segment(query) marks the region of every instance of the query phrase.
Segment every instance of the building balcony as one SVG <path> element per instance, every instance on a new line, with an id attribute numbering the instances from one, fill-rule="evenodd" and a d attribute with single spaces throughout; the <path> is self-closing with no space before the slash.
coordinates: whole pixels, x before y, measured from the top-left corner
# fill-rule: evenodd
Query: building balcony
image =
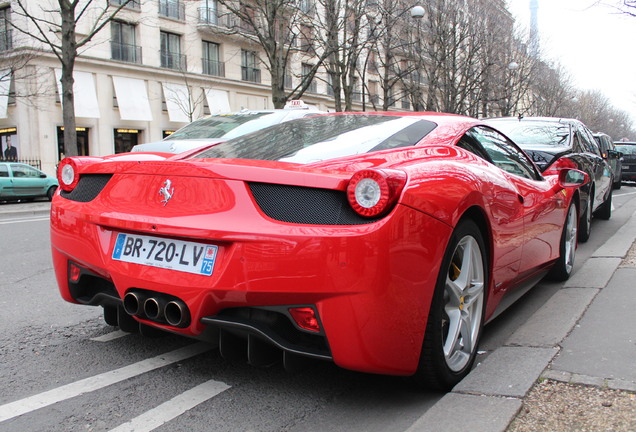
<path id="1" fill-rule="evenodd" d="M 115 60 L 139 64 L 143 63 L 142 62 L 142 48 L 139 46 L 128 44 L 123 44 L 115 42 L 111 42 L 111 58 Z"/>
<path id="2" fill-rule="evenodd" d="M 213 60 L 209 60 L 204 58 L 202 61 L 202 68 L 203 74 L 221 77 L 225 77 L 225 66 L 224 62 L 215 61 Z"/>
<path id="3" fill-rule="evenodd" d="M 140 10 L 140 0 L 131 0 L 123 7 L 129 9 Z M 119 6 L 127 2 L 125 1 L 127 0 L 109 0 L 109 4 L 115 6 Z"/>
<path id="4" fill-rule="evenodd" d="M 253 35 L 256 33 L 254 28 L 248 24 L 243 22 L 236 16 L 228 12 L 220 14 L 215 8 L 213 8 L 203 6 L 198 8 L 198 22 L 197 26 L 200 31 L 208 31 L 229 34 Z"/>
<path id="5" fill-rule="evenodd" d="M 261 83 L 261 71 L 260 69 L 242 66 L 242 80 L 245 81 L 257 83 Z"/>
<path id="6" fill-rule="evenodd" d="M 160 63 L 161 67 L 183 71 L 187 71 L 187 65 L 186 56 L 178 53 L 161 51 L 160 54 Z"/>

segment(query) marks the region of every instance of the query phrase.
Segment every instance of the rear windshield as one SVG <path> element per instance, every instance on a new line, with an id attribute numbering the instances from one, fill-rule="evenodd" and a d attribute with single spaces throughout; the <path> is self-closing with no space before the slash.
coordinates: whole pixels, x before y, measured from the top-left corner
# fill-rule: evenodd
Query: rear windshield
<path id="1" fill-rule="evenodd" d="M 224 138 L 228 139 L 258 130 L 271 125 L 279 123 L 287 114 L 286 112 L 256 112 L 240 113 L 241 112 L 211 116 L 199 119 L 187 125 L 165 138 L 166 141 L 171 140 L 194 139 Z"/>
<path id="2" fill-rule="evenodd" d="M 570 126 L 566 124 L 530 122 L 523 121 L 517 122 L 510 121 L 500 122 L 492 121 L 491 125 L 505 134 L 520 146 L 539 146 L 541 145 L 559 147 L 569 147 Z"/>
<path id="3" fill-rule="evenodd" d="M 626 145 L 628 144 L 615 144 L 616 150 L 617 150 L 626 155 L 635 155 L 636 153 L 636 144 Z"/>
<path id="4" fill-rule="evenodd" d="M 299 163 L 309 163 L 368 152 L 415 145 L 436 127 L 435 123 L 414 117 L 387 115 L 334 115 L 332 116 L 316 116 L 284 123 L 247 135 L 217 144 L 192 157 L 195 158 L 229 158 L 280 161 Z"/>

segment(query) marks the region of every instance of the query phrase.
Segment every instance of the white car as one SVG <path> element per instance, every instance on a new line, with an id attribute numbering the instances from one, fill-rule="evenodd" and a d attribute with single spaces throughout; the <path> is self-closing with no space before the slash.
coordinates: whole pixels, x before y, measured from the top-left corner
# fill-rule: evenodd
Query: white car
<path id="1" fill-rule="evenodd" d="M 161 141 L 136 145 L 132 148 L 131 152 L 155 152 L 178 153 L 221 142 L 255 131 L 280 123 L 312 115 L 325 113 L 303 104 L 296 104 L 294 108 L 289 108 L 274 110 L 247 110 L 203 117 L 183 127 Z"/>

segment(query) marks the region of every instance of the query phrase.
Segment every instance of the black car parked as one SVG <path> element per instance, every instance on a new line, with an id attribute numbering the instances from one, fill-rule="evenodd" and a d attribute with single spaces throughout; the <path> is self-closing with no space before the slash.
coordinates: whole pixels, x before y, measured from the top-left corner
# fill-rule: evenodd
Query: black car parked
<path id="1" fill-rule="evenodd" d="M 594 137 L 600 149 L 602 157 L 607 161 L 611 168 L 613 175 L 613 189 L 621 189 L 622 155 L 620 151 L 616 150 L 615 146 L 610 136 L 604 133 L 595 133 Z"/>
<path id="2" fill-rule="evenodd" d="M 521 147 L 532 159 L 543 172 L 550 168 L 559 159 L 566 158 L 559 163 L 575 163 L 577 167 L 587 173 L 591 181 L 580 189 L 579 204 L 579 224 L 578 239 L 582 242 L 587 241 L 590 235 L 592 214 L 601 219 L 607 219 L 611 218 L 613 174 L 609 163 L 604 159 L 591 131 L 579 120 L 571 119 L 544 117 L 511 117 L 507 118 L 488 119 L 488 123 L 505 134 Z"/>
<path id="3" fill-rule="evenodd" d="M 616 151 L 617 150 L 621 152 L 623 156 L 622 171 L 621 179 L 624 181 L 636 181 L 636 142 L 615 142 Z"/>

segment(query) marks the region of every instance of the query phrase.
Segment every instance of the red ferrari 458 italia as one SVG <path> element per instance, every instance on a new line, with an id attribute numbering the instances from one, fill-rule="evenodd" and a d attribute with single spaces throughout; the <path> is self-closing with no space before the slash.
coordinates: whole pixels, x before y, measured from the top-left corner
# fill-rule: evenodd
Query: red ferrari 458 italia
<path id="1" fill-rule="evenodd" d="M 163 330 L 216 342 L 222 355 L 233 357 L 240 353 L 252 364 L 270 364 L 281 357 L 287 366 L 302 356 L 330 360 L 341 367 L 364 372 L 410 376 L 424 386 L 449 389 L 470 372 L 484 323 L 546 274 L 563 281 L 571 274 L 577 243 L 578 187 L 588 181 L 587 175 L 568 164 L 551 167 L 542 174 L 524 152 L 493 128 L 469 117 L 428 113 L 336 113 L 289 122 L 182 155 L 133 153 L 101 157 L 70 157 L 59 163 L 59 187 L 51 207 L 51 234 L 53 261 L 62 297 L 72 303 L 103 306 L 106 323 L 131 331 Z"/>

